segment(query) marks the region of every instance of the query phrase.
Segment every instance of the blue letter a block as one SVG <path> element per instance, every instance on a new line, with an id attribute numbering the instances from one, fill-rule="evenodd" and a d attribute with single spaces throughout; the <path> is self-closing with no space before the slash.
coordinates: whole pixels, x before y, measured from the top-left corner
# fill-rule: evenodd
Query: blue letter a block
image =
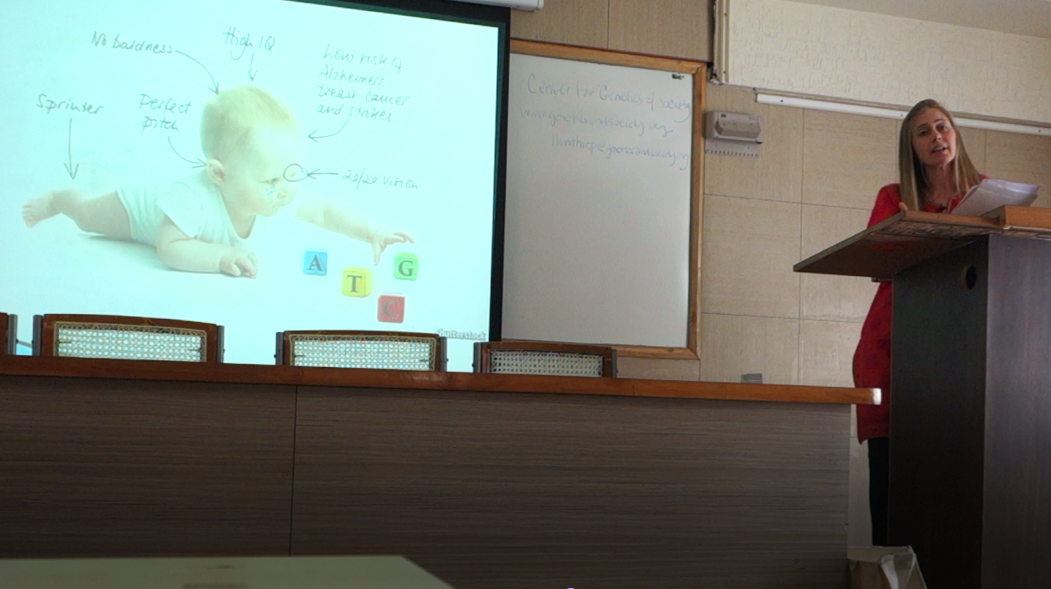
<path id="1" fill-rule="evenodd" d="M 327 252 L 306 251 L 304 256 L 303 267 L 303 273 L 310 275 L 326 276 L 327 272 Z"/>

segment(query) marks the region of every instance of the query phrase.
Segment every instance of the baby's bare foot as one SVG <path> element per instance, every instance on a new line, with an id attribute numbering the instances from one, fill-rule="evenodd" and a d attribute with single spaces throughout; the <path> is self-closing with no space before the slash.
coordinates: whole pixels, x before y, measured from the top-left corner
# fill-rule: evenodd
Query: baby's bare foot
<path id="1" fill-rule="evenodd" d="M 56 215 L 58 212 L 55 208 L 52 199 L 52 193 L 28 200 L 22 207 L 22 216 L 26 226 L 31 228 L 40 222 Z"/>

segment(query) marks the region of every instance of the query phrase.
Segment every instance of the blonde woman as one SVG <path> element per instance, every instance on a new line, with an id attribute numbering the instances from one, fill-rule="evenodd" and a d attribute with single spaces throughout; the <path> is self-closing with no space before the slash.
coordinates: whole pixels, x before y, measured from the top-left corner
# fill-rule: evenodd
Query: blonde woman
<path id="1" fill-rule="evenodd" d="M 977 172 L 968 155 L 950 113 L 936 101 L 928 99 L 917 103 L 910 111 L 902 123 L 899 142 L 899 183 L 884 186 L 879 192 L 868 223 L 870 227 L 902 211 L 951 212 L 969 188 L 979 183 L 983 177 Z M 882 282 L 879 287 L 862 328 L 861 337 L 852 363 L 855 387 L 881 387 L 884 399 L 880 406 L 857 406 L 857 434 L 860 442 L 868 441 L 870 473 L 870 507 L 874 545 L 887 545 L 887 482 L 891 393 L 890 387 L 892 282 Z"/>

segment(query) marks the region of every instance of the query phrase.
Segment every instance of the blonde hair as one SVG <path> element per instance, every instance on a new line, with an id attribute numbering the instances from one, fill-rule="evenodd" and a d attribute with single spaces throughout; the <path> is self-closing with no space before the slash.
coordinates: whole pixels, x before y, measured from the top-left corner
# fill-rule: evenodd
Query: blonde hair
<path id="1" fill-rule="evenodd" d="M 231 153 L 244 148 L 258 127 L 266 124 L 293 129 L 297 128 L 297 123 L 290 109 L 277 98 L 268 92 L 256 86 L 242 85 L 223 90 L 206 103 L 202 111 L 200 130 L 202 150 L 206 158 L 225 161 Z"/>
<path id="2" fill-rule="evenodd" d="M 926 196 L 929 189 L 922 164 L 915 153 L 912 145 L 913 121 L 918 115 L 929 109 L 936 109 L 944 115 L 956 133 L 956 149 L 952 169 L 954 186 L 957 193 L 964 192 L 981 181 L 980 175 L 967 154 L 962 137 L 959 133 L 951 114 L 936 101 L 932 99 L 926 99 L 916 104 L 909 112 L 902 123 L 899 140 L 899 162 L 900 192 L 902 200 L 910 210 L 920 210 L 921 198 Z"/>

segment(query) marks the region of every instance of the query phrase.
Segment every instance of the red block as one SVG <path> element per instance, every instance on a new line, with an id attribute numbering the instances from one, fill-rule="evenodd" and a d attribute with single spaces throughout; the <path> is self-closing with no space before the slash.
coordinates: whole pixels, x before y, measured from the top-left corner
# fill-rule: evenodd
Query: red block
<path id="1" fill-rule="evenodd" d="M 381 295 L 378 300 L 378 319 L 380 322 L 397 323 L 402 323 L 404 320 L 405 306 L 405 297 L 398 295 Z"/>

